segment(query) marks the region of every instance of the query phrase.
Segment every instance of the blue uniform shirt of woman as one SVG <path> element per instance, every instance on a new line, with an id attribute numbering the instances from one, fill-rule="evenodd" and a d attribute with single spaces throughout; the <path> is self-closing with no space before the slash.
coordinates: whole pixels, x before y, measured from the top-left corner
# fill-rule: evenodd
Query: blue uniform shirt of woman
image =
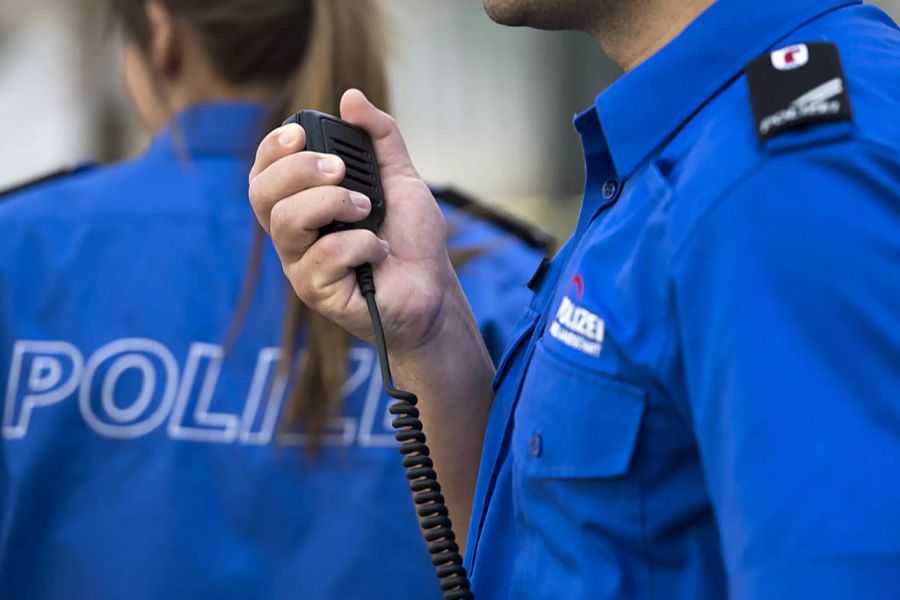
<path id="1" fill-rule="evenodd" d="M 358 341 L 351 346 L 341 412 L 326 425 L 318 452 L 310 457 L 304 430 L 285 430 L 278 424 L 287 385 L 277 369 L 286 284 L 276 254 L 267 246 L 253 300 L 234 344 L 222 347 L 246 273 L 254 222 L 247 200 L 247 175 L 266 109 L 256 104 L 206 104 L 182 112 L 177 130 L 164 129 L 141 158 L 44 183 L 0 199 L 0 393 L 4 393 L 0 469 L 0 597 L 33 599 L 78 598 L 437 598 L 440 592 L 420 534 L 393 437 L 374 349 Z M 460 278 L 495 358 L 529 296 L 524 286 L 541 254 L 500 228 L 444 206 L 453 236 L 450 245 L 481 248 L 481 253 L 460 268 Z"/>

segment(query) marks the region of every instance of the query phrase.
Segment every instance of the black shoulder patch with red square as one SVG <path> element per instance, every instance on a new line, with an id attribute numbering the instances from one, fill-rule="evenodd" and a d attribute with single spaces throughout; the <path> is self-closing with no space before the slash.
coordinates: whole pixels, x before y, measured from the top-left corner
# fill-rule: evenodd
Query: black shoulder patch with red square
<path id="1" fill-rule="evenodd" d="M 761 142 L 783 132 L 821 122 L 851 121 L 852 113 L 845 78 L 836 46 L 831 43 L 818 42 L 794 44 L 766 53 L 748 64 L 745 69 L 757 133 Z"/>

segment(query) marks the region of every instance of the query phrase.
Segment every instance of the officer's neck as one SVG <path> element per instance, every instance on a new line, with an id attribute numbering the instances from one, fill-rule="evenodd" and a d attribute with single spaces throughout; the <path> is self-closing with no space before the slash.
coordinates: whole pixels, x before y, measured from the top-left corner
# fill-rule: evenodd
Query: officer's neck
<path id="1" fill-rule="evenodd" d="M 712 4 L 716 0 L 614 0 L 600 3 L 603 8 L 584 30 L 595 38 L 609 57 L 626 72 L 634 68 L 665 46 Z"/>

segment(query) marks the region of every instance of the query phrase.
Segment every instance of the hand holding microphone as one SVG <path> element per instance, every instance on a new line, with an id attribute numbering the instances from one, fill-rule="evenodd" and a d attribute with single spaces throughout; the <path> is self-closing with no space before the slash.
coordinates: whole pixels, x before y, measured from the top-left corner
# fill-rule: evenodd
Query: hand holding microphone
<path id="1" fill-rule="evenodd" d="M 358 90 L 347 91 L 341 103 L 341 116 L 348 122 L 369 132 L 377 156 L 388 213 L 378 235 L 367 229 L 341 230 L 319 238 L 320 230 L 336 222 L 356 223 L 369 217 L 372 202 L 366 195 L 340 187 L 348 168 L 337 156 L 306 151 L 306 132 L 297 124 L 288 124 L 272 132 L 261 142 L 251 174 L 250 201 L 261 225 L 271 235 L 286 274 L 301 301 L 362 339 L 373 340 L 373 332 L 365 303 L 358 292 L 354 269 L 365 263 L 373 264 L 379 288 L 379 303 L 392 356 L 421 348 L 439 329 L 448 293 L 461 293 L 446 250 L 447 225 L 429 189 L 413 167 L 401 135 L 393 119 L 373 106 Z"/>

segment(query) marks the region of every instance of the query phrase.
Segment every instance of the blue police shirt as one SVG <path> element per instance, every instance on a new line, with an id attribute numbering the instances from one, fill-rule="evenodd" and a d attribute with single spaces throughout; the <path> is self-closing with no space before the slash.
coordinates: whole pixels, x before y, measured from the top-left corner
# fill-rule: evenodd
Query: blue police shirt
<path id="1" fill-rule="evenodd" d="M 419 531 L 393 436 L 374 349 L 357 341 L 350 350 L 343 408 L 327 427 L 319 454 L 309 458 L 303 430 L 282 430 L 279 420 L 285 393 L 284 381 L 277 376 L 285 281 L 276 254 L 267 243 L 253 302 L 238 338 L 228 350 L 221 343 L 233 319 L 250 252 L 254 220 L 246 197 L 247 175 L 266 108 L 257 105 L 223 104 L 197 107 L 181 115 L 182 147 L 192 158 L 185 162 L 170 129 L 162 132 L 141 159 L 52 181 L 0 200 L 0 387 L 4 401 L 0 455 L 0 597 L 21 599 L 300 598 L 439 598 L 438 584 Z M 499 228 L 447 208 L 454 246 L 484 250 L 458 270 L 492 351 L 498 355 L 529 295 L 524 285 L 541 256 Z"/>
<path id="2" fill-rule="evenodd" d="M 544 274 L 498 370 L 466 553 L 478 598 L 895 598 L 900 592 L 900 138 L 900 37 L 895 23 L 878 9 L 845 0 L 719 0 L 666 47 L 614 84 L 574 121 L 583 141 L 587 173 L 583 208 L 575 232 Z M 776 87 L 751 90 L 742 70 L 757 57 L 780 73 L 813 62 L 823 42 L 836 45 L 844 74 L 792 102 L 757 128 L 749 93 L 780 94 Z M 843 107 L 833 98 L 845 90 L 852 106 L 852 118 L 824 118 Z M 762 139 L 762 133 L 804 116 L 813 121 Z"/>

